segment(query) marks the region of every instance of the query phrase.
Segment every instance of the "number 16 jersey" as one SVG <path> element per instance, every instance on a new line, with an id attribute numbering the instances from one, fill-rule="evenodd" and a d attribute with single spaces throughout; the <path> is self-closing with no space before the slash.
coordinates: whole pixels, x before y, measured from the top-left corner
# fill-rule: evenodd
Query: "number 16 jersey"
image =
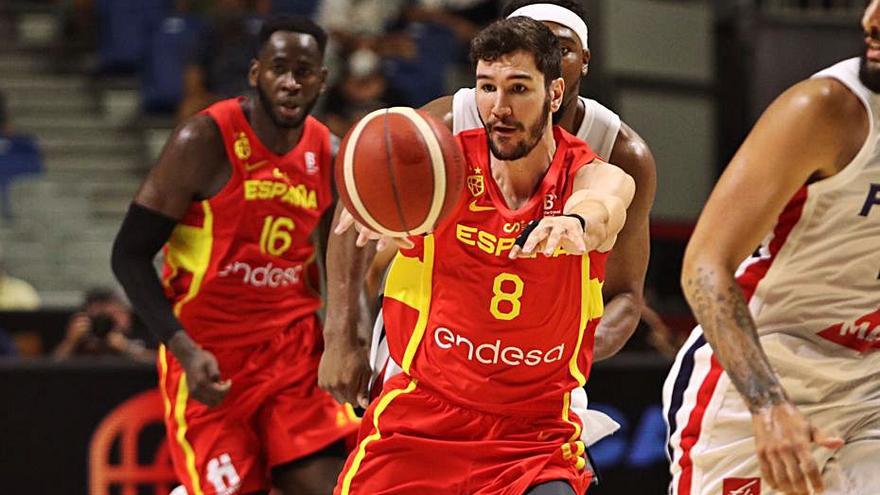
<path id="1" fill-rule="evenodd" d="M 213 119 L 221 133 L 231 172 L 228 182 L 214 197 L 193 203 L 174 231 L 165 249 L 164 283 L 167 295 L 183 325 L 198 343 L 215 347 L 245 346 L 265 341 L 293 326 L 301 318 L 314 314 L 321 304 L 316 281 L 315 248 L 312 237 L 322 215 L 333 203 L 331 184 L 331 154 L 329 130 L 311 116 L 307 117 L 299 143 L 284 155 L 276 155 L 260 141 L 242 110 L 243 99 L 227 99 L 203 111 Z"/>
<path id="2" fill-rule="evenodd" d="M 467 185 L 453 213 L 429 236 L 414 238 L 415 248 L 401 251 L 391 264 L 382 305 L 390 352 L 395 361 L 423 387 L 454 403 L 491 413 L 526 415 L 558 414 L 568 410 L 569 391 L 585 384 L 591 364 L 594 331 L 603 311 L 601 292 L 606 254 L 570 255 L 559 248 L 553 255 L 511 260 L 507 257 L 517 237 L 530 220 L 559 215 L 570 194 L 575 173 L 597 157 L 588 146 L 558 127 L 553 128 L 558 150 L 534 195 L 519 210 L 510 210 L 491 174 L 486 130 L 468 130 L 456 136 L 467 163 Z"/>

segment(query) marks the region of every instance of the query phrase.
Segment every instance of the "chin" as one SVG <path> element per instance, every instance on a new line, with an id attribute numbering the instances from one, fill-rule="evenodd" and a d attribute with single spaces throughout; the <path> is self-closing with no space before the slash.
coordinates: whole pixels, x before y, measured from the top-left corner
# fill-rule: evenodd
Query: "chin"
<path id="1" fill-rule="evenodd" d="M 865 55 L 862 54 L 859 72 L 859 79 L 868 89 L 875 93 L 880 93 L 880 63 L 868 60 Z"/>

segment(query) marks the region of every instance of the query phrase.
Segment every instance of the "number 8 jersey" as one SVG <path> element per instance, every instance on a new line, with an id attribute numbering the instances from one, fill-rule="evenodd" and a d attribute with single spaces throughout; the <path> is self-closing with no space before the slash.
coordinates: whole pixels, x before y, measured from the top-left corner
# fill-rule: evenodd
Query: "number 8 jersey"
<path id="1" fill-rule="evenodd" d="M 290 327 L 302 317 L 313 314 L 321 305 L 316 283 L 315 252 L 312 235 L 322 215 L 332 205 L 330 133 L 328 129 L 312 117 L 307 117 L 299 144 L 282 156 L 273 153 L 260 142 L 242 111 L 242 99 L 228 99 L 211 106 L 204 112 L 213 119 L 221 132 L 231 171 L 230 178 L 220 192 L 210 199 L 194 202 L 176 227 L 165 248 L 163 283 L 177 315 L 189 333 L 201 345 L 222 346 L 248 345 L 264 341 Z"/>
<path id="2" fill-rule="evenodd" d="M 607 253 L 592 252 L 584 256 L 568 254 L 560 249 L 550 257 L 539 254 L 532 258 L 511 260 L 507 256 L 522 228 L 532 220 L 561 214 L 577 171 L 597 157 L 586 144 L 555 126 L 556 153 L 540 185 L 524 206 L 514 212 L 508 208 L 491 174 L 486 132 L 483 128 L 463 132 L 456 136 L 467 162 L 467 185 L 453 213 L 429 236 L 414 238 L 415 248 L 399 252 L 389 271 L 382 305 L 390 352 L 395 361 L 422 386 L 457 404 L 492 413 L 535 415 L 567 411 L 570 390 L 585 384 L 591 364 L 594 332 L 603 311 L 601 290 Z"/>

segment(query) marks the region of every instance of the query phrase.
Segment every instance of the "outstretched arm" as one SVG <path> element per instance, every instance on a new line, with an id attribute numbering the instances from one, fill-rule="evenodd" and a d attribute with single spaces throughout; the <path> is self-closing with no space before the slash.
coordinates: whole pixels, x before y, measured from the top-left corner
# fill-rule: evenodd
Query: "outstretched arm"
<path id="1" fill-rule="evenodd" d="M 828 447 L 838 447 L 841 440 L 828 438 L 797 411 L 788 398 L 761 345 L 753 318 L 734 275 L 737 264 L 752 252 L 772 226 L 788 200 L 808 181 L 832 175 L 852 158 L 860 145 L 852 146 L 865 132 L 859 132 L 859 124 L 867 128 L 867 117 L 854 96 L 840 84 L 826 79 L 800 83 L 779 97 L 766 111 L 730 163 L 710 196 L 686 250 L 682 275 L 684 293 L 716 356 L 751 411 L 762 475 L 772 487 L 788 493 L 807 493 L 807 479 L 817 491 L 822 489 L 821 477 L 810 451 L 812 442 Z"/>
<path id="2" fill-rule="evenodd" d="M 644 302 L 643 292 L 650 251 L 649 240 L 649 214 L 654 201 L 656 189 L 656 168 L 653 156 L 647 145 L 636 132 L 623 123 L 609 159 L 635 180 L 635 195 L 627 210 L 626 222 L 606 263 L 606 277 L 603 287 L 603 294 L 606 300 L 605 311 L 596 331 L 594 349 L 594 359 L 598 361 L 615 355 L 629 339 L 639 323 Z"/>
<path id="3" fill-rule="evenodd" d="M 635 190 L 633 178 L 616 166 L 597 159 L 589 166 L 582 167 L 575 176 L 571 195 L 566 202 L 563 210 L 564 216 L 543 217 L 527 236 L 522 246 L 517 244 L 511 249 L 510 258 L 532 255 L 539 250 L 549 257 L 559 246 L 573 254 L 584 254 L 594 250 L 606 252 L 612 248 L 626 220 L 626 210 L 632 200 Z"/>

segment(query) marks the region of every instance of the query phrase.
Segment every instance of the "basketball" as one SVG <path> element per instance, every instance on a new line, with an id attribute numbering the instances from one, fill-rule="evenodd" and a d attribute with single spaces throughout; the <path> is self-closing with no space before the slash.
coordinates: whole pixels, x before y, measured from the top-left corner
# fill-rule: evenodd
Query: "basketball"
<path id="1" fill-rule="evenodd" d="M 346 134 L 340 146 L 335 165 L 335 177 L 341 200 L 357 221 L 376 232 L 395 237 L 424 234 L 432 231 L 458 200 L 464 184 L 465 162 L 453 135 L 442 122 L 423 112 L 406 107 L 394 107 L 374 111 L 363 118 Z"/>

